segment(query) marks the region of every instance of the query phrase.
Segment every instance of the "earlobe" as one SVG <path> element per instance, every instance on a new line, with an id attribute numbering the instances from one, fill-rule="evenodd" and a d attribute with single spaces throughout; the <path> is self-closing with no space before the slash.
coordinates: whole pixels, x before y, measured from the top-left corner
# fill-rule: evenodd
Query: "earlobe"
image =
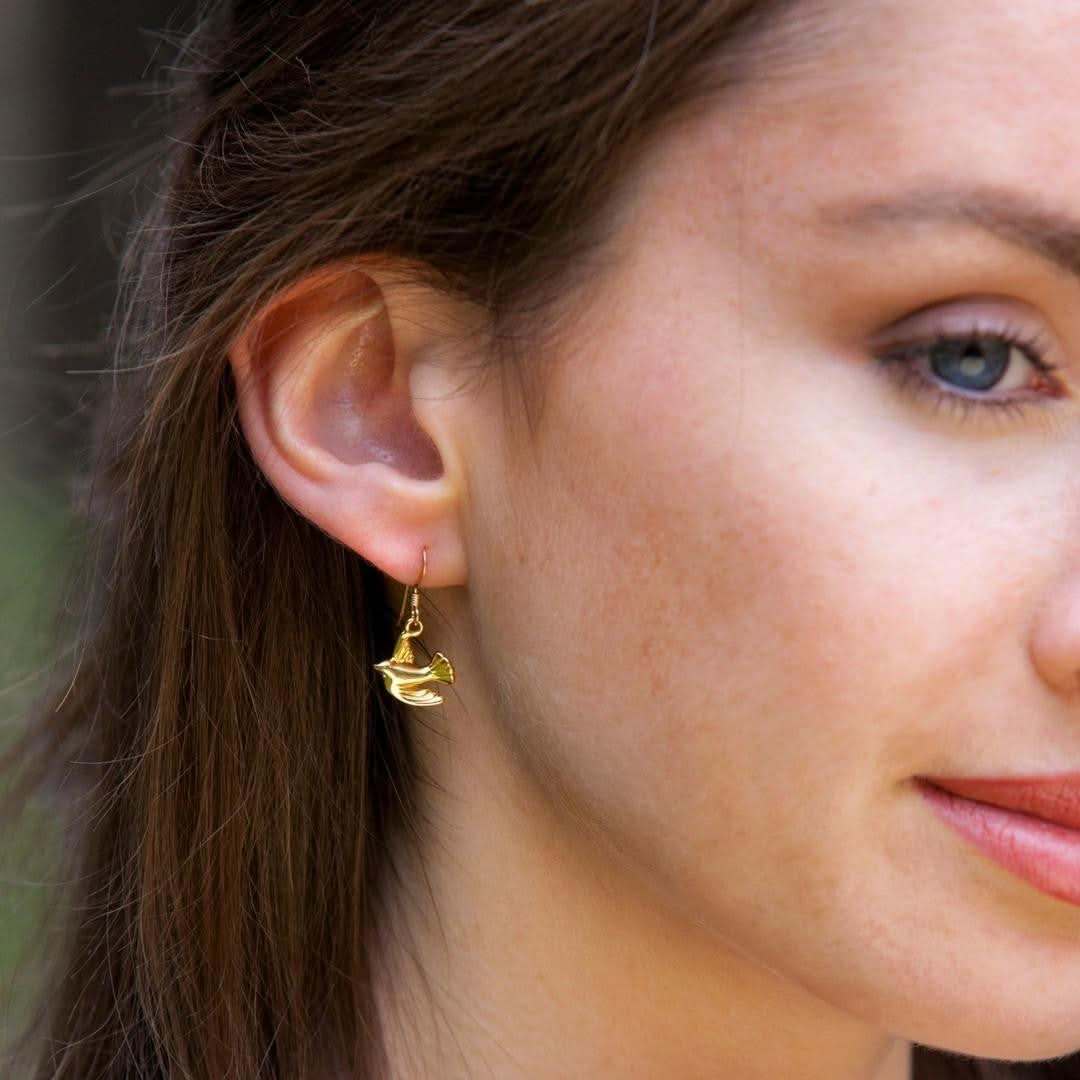
<path id="1" fill-rule="evenodd" d="M 406 292 L 388 290 L 369 269 L 352 266 L 320 270 L 271 299 L 230 346 L 229 357 L 237 383 L 240 422 L 258 464 L 280 495 L 296 510 L 399 582 L 413 582 L 422 547 L 427 547 L 429 588 L 464 582 L 464 552 L 458 522 L 458 487 L 443 458 L 455 462 L 451 421 L 436 424 L 442 446 L 438 446 L 418 417 L 410 388 L 414 367 L 433 343 L 395 332 L 394 315 L 415 327 L 438 324 L 416 309 L 437 301 L 430 290 L 413 288 Z M 428 422 L 439 404 L 424 401 Z M 393 311 L 396 297 L 403 307 L 406 295 L 410 311 Z"/>

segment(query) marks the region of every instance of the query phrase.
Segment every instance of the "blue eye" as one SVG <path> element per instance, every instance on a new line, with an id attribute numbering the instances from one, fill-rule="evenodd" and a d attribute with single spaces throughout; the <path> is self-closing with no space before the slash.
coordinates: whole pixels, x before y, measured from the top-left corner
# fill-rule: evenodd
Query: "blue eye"
<path id="1" fill-rule="evenodd" d="M 901 388 L 918 396 L 928 395 L 936 407 L 950 410 L 963 417 L 977 411 L 994 410 L 1015 415 L 1022 415 L 1028 406 L 1045 407 L 1052 399 L 1068 396 L 1064 386 L 1051 373 L 1058 369 L 1045 359 L 1046 345 L 1040 339 L 1028 337 L 1014 330 L 1000 331 L 973 327 L 969 332 L 932 334 L 924 340 L 900 344 L 876 355 L 876 359 Z M 990 391 L 1003 388 L 1014 393 L 1007 396 L 990 396 Z M 1024 397 L 1015 396 L 1016 390 L 1025 393 Z"/>
<path id="2" fill-rule="evenodd" d="M 1000 382 L 1009 369 L 1013 345 L 1001 338 L 988 337 L 984 335 L 965 340 L 943 338 L 937 341 L 928 350 L 927 357 L 930 369 L 936 377 L 969 391 L 984 392 L 990 390 Z"/>

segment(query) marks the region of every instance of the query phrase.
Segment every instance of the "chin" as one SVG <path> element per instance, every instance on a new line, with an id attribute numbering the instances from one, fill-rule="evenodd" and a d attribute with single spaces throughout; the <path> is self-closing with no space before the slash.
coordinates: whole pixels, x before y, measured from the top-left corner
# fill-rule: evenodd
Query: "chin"
<path id="1" fill-rule="evenodd" d="M 1080 1051 L 1080 1012 L 1074 1013 L 1070 1023 L 1059 1021 L 1040 1024 L 1030 1018 L 1024 1023 L 1015 1016 L 1003 1024 L 993 1009 L 981 1010 L 976 1003 L 970 1001 L 960 1006 L 949 1030 L 941 1033 L 940 1039 L 913 1038 L 912 1042 L 932 1050 L 985 1060 L 1022 1063 L 1041 1062 L 1068 1057 Z"/>

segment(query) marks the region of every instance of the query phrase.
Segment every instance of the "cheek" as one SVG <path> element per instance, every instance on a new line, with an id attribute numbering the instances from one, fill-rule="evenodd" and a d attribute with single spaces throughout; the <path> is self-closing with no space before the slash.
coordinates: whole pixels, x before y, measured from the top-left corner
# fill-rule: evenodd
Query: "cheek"
<path id="1" fill-rule="evenodd" d="M 1017 663 L 1016 632 L 1031 591 L 1031 571 L 1014 558 L 1019 534 L 1034 528 L 1014 480 L 978 483 L 978 465 L 886 415 L 881 388 L 789 361 L 787 370 L 757 349 L 753 365 L 729 356 L 720 375 L 715 357 L 680 354 L 677 363 L 638 333 L 635 345 L 605 347 L 597 363 L 564 370 L 553 386 L 538 473 L 515 541 L 529 580 L 519 580 L 521 622 L 500 632 L 514 677 L 528 681 L 524 695 L 544 720 L 527 733 L 534 752 L 656 869 L 658 859 L 680 880 L 704 863 L 729 870 L 735 851 L 742 866 L 783 858 L 835 874 L 818 850 L 829 833 L 847 833 L 848 852 L 875 846 L 872 803 L 910 776 L 944 761 L 962 762 L 980 717 L 960 708 L 987 673 Z M 998 527 L 979 528 L 992 504 Z"/>
<path id="2" fill-rule="evenodd" d="M 485 662 L 498 681 L 499 719 L 512 726 L 515 750 L 559 810 L 576 801 L 573 837 L 583 836 L 582 817 L 607 836 L 672 910 L 697 922 L 732 948 L 790 976 L 830 1002 L 892 1028 L 912 1022 L 912 1000 L 931 1042 L 955 1037 L 956 969 L 972 969 L 987 1002 L 1010 980 L 1022 988 L 1032 966 L 1028 942 L 991 956 L 983 943 L 1002 929 L 998 912 L 956 904 L 955 849 L 907 784 L 918 773 L 996 771 L 1018 743 L 1016 717 L 1030 713 L 1033 685 L 1025 637 L 1036 602 L 1055 581 L 1069 462 L 1047 468 L 1046 451 L 1023 439 L 976 440 L 945 429 L 935 432 L 873 376 L 747 333 L 740 357 L 681 351 L 678 364 L 644 326 L 606 337 L 587 362 L 558 370 L 536 456 L 497 458 L 516 486 L 483 517 L 489 541 L 469 586 L 483 612 Z M 695 326 L 685 340 L 724 341 L 719 328 Z"/>

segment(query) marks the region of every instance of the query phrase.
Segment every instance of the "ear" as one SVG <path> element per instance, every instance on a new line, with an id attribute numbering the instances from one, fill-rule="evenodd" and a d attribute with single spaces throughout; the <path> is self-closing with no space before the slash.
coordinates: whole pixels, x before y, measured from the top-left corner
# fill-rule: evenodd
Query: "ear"
<path id="1" fill-rule="evenodd" d="M 228 354 L 237 385 L 240 423 L 258 465 L 284 500 L 334 538 L 401 583 L 412 584 L 420 577 L 423 547 L 427 548 L 423 585 L 433 588 L 464 584 L 467 574 L 460 515 L 464 478 L 459 454 L 463 415 L 454 407 L 452 344 L 476 317 L 431 287 L 408 282 L 392 265 L 367 260 L 318 269 L 271 298 L 229 345 Z"/>

